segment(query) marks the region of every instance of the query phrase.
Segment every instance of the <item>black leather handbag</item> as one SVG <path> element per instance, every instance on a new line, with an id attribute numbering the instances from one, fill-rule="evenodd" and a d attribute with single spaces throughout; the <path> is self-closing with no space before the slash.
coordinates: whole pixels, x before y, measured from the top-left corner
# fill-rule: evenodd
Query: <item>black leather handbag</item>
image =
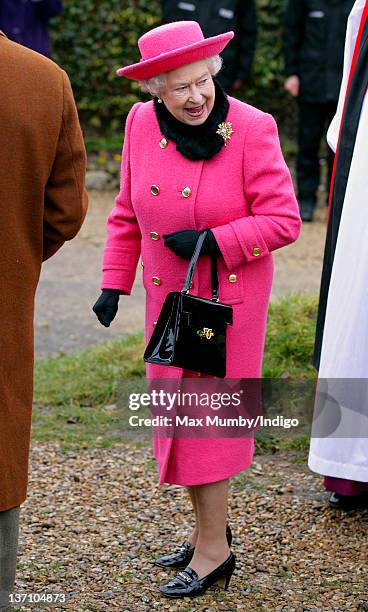
<path id="1" fill-rule="evenodd" d="M 218 291 L 218 278 L 216 256 L 211 256 L 211 271 L 212 299 L 207 299 L 189 294 L 189 289 L 204 240 L 207 232 L 205 230 L 199 237 L 189 265 L 183 290 L 168 293 L 157 321 L 155 328 L 144 353 L 144 361 L 155 364 L 178 367 L 222 378 L 226 376 L 226 335 L 227 325 L 233 323 L 233 313 L 232 306 L 219 302 Z"/>

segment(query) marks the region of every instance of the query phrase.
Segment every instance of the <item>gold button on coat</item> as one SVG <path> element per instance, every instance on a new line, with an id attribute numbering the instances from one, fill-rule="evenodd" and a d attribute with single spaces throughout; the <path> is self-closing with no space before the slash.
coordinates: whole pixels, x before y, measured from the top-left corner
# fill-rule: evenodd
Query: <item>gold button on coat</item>
<path id="1" fill-rule="evenodd" d="M 150 189 L 151 194 L 155 196 L 157 196 L 158 195 L 160 191 L 159 186 L 155 185 L 152 185 Z"/>
<path id="2" fill-rule="evenodd" d="M 190 196 L 192 192 L 191 188 L 187 186 L 183 188 L 182 193 L 183 197 L 187 197 L 186 198 Z"/>
<path id="3" fill-rule="evenodd" d="M 254 249 L 253 247 L 253 256 L 257 257 L 258 256 L 261 254 L 261 249 L 259 247 L 255 247 Z"/>
<path id="4" fill-rule="evenodd" d="M 161 146 L 159 147 L 163 149 L 167 147 L 168 143 L 167 139 L 163 137 L 160 141 L 159 145 Z"/>
<path id="5" fill-rule="evenodd" d="M 159 240 L 160 238 L 159 234 L 157 232 L 153 231 L 151 231 L 150 234 L 151 239 L 154 240 Z"/>
<path id="6" fill-rule="evenodd" d="M 158 277 L 152 277 L 152 283 L 155 285 L 159 286 L 161 283 L 161 279 Z"/>
<path id="7" fill-rule="evenodd" d="M 237 275 L 235 274 L 230 274 L 228 277 L 229 282 L 234 283 L 237 281 Z"/>

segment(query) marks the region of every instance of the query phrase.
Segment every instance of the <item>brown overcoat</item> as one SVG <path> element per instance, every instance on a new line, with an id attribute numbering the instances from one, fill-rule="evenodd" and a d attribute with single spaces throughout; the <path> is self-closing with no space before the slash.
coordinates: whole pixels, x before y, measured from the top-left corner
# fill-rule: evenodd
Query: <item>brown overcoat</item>
<path id="1" fill-rule="evenodd" d="M 84 144 L 70 83 L 66 73 L 50 60 L 9 40 L 1 33 L 0 40 L 0 284 L 0 512 L 22 504 L 26 497 L 33 384 L 33 334 L 34 298 L 42 262 L 56 252 L 66 240 L 73 238 L 80 228 L 86 212 L 87 202 L 84 186 L 86 159 Z"/>

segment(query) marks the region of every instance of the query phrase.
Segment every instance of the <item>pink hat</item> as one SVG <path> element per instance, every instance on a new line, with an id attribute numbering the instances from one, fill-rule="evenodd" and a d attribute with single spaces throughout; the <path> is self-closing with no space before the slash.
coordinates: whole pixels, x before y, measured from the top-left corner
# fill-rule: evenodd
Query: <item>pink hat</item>
<path id="1" fill-rule="evenodd" d="M 173 70 L 182 66 L 220 53 L 234 36 L 232 31 L 205 39 L 202 31 L 198 23 L 194 21 L 178 21 L 154 28 L 139 38 L 138 44 L 141 55 L 140 62 L 121 68 L 117 71 L 118 75 L 137 80 L 144 80 L 165 72 Z"/>

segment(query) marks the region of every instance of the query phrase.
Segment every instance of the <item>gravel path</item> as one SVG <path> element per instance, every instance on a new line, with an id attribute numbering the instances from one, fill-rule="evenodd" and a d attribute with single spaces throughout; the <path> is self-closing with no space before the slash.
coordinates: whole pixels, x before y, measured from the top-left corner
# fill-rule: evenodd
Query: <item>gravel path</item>
<path id="1" fill-rule="evenodd" d="M 321 479 L 305 468 L 305 458 L 299 452 L 257 457 L 253 467 L 233 479 L 230 509 L 230 522 L 234 536 L 233 551 L 237 558 L 237 568 L 228 592 L 213 590 L 200 599 L 175 602 L 167 600 L 158 594 L 158 584 L 171 576 L 153 565 L 152 560 L 184 539 L 190 528 L 191 516 L 183 488 L 174 486 L 159 488 L 151 450 L 123 444 L 112 449 L 83 451 L 77 455 L 71 452 L 63 455 L 56 445 L 34 445 L 31 456 L 31 477 L 28 501 L 23 506 L 17 590 L 25 592 L 66 592 L 70 597 L 67 609 L 78 611 L 146 611 L 153 610 L 185 611 L 320 612 L 362 612 L 368 609 L 368 580 L 366 546 L 368 511 L 340 512 L 327 508 L 325 496 L 321 491 Z"/>
<path id="2" fill-rule="evenodd" d="M 61 354 L 90 346 L 143 329 L 144 325 L 144 290 L 142 286 L 139 265 L 133 294 L 128 298 L 121 298 L 118 317 L 109 329 L 101 327 L 92 311 L 91 307 L 99 295 L 100 271 L 105 235 L 106 218 L 114 202 L 114 192 L 91 192 L 89 210 L 85 224 L 77 238 L 63 247 L 54 257 L 44 264 L 36 302 L 36 353 L 38 357 Z M 326 209 L 320 208 L 317 212 L 315 223 L 304 225 L 299 241 L 275 253 L 276 268 L 272 299 L 294 292 L 318 292 L 325 234 Z"/>

